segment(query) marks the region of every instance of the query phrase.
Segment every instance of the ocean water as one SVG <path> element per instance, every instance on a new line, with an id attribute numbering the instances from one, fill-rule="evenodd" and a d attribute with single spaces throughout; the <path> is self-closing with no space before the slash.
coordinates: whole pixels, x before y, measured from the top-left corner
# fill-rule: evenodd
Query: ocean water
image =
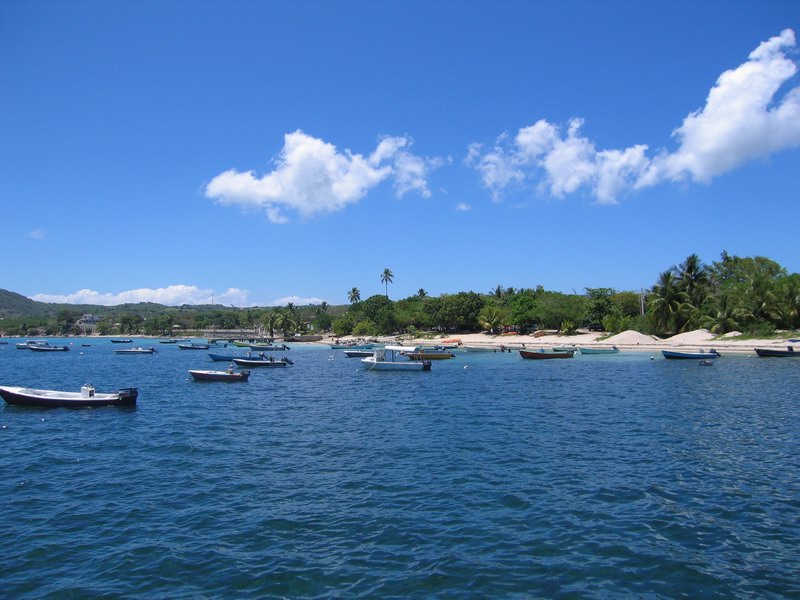
<path id="1" fill-rule="evenodd" d="M 249 383 L 199 383 L 189 380 L 188 368 L 221 368 L 203 353 L 137 339 L 137 345 L 156 345 L 158 355 L 114 356 L 115 343 L 71 339 L 73 352 L 43 355 L 0 345 L 0 384 L 71 390 L 91 381 L 101 393 L 135 385 L 140 391 L 138 407 L 71 410 L 0 406 L 0 598 L 268 598 L 392 597 L 397 598 L 800 598 L 800 360 L 724 357 L 708 368 L 691 361 L 667 361 L 649 352 L 549 361 L 522 361 L 517 354 L 461 354 L 449 361 L 434 361 L 431 373 L 362 372 L 359 361 L 327 348 L 292 346 L 292 367 L 252 371 Z"/>

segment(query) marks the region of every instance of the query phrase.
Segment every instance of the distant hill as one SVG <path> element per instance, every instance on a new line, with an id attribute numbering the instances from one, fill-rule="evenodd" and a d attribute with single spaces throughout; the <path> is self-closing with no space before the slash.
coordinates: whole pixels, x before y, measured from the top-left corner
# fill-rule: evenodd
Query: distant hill
<path id="1" fill-rule="evenodd" d="M 244 311 L 248 308 L 237 308 L 220 305 L 194 305 L 168 306 L 150 302 L 132 303 L 108 306 L 81 304 L 46 303 L 35 301 L 20 294 L 0 288 L 0 318 L 45 317 L 52 317 L 57 316 L 59 311 L 67 309 L 76 314 L 93 314 L 104 317 L 128 313 L 145 317 L 170 313 L 202 313 L 226 310 Z M 334 315 L 344 313 L 347 306 L 329 306 L 329 312 Z M 298 307 L 302 309 L 309 310 L 309 307 Z"/>
<path id="2" fill-rule="evenodd" d="M 12 318 L 15 317 L 40 316 L 46 316 L 52 313 L 51 305 L 35 301 L 20 294 L 3 289 L 0 289 L 0 317 Z"/>

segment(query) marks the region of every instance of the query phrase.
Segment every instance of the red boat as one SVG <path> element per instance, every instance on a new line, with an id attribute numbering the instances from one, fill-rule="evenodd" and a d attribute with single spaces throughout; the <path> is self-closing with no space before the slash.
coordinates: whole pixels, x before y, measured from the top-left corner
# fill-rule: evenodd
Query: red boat
<path id="1" fill-rule="evenodd" d="M 575 350 L 561 351 L 547 351 L 543 349 L 537 350 L 529 350 L 519 349 L 520 356 L 524 359 L 560 359 L 573 358 L 576 351 Z"/>

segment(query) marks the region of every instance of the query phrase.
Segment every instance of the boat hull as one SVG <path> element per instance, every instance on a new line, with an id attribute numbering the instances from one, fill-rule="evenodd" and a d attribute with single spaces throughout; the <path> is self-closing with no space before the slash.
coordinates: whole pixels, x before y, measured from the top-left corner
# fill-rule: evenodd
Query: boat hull
<path id="1" fill-rule="evenodd" d="M 233 361 L 236 365 L 244 367 L 256 367 L 279 368 L 288 366 L 288 362 L 281 360 L 276 360 L 272 361 L 268 360 L 258 359 L 234 358 Z"/>
<path id="2" fill-rule="evenodd" d="M 271 345 L 265 345 L 253 344 L 249 346 L 249 350 L 258 351 L 281 351 L 290 350 L 290 347 L 284 344 L 279 346 Z"/>
<path id="3" fill-rule="evenodd" d="M 246 358 L 245 356 L 237 355 L 226 355 L 220 354 L 208 353 L 208 355 L 212 361 L 219 362 L 232 362 L 236 358 Z"/>
<path id="4" fill-rule="evenodd" d="M 124 388 L 115 393 L 105 393 L 97 394 L 92 391 L 92 395 L 85 395 L 79 392 L 66 392 L 51 390 L 42 390 L 18 387 L 0 387 L 0 394 L 7 404 L 25 406 L 55 408 L 79 408 L 109 406 L 135 406 L 138 396 L 138 388 Z"/>
<path id="5" fill-rule="evenodd" d="M 133 349 L 128 349 L 114 350 L 113 352 L 116 354 L 153 354 L 157 352 L 154 348 L 131 348 Z"/>
<path id="6" fill-rule="evenodd" d="M 67 346 L 31 346 L 29 349 L 34 352 L 61 352 L 70 351 L 70 348 Z"/>
<path id="7" fill-rule="evenodd" d="M 349 358 L 363 358 L 371 356 L 375 353 L 372 350 L 362 349 L 361 350 L 357 349 L 349 349 L 343 351 L 345 355 Z"/>
<path id="8" fill-rule="evenodd" d="M 520 356 L 524 359 L 566 359 L 573 358 L 575 353 L 574 351 L 560 352 L 551 352 L 536 350 L 537 351 L 525 350 L 519 350 Z"/>
<path id="9" fill-rule="evenodd" d="M 615 348 L 588 348 L 580 347 L 579 350 L 581 354 L 591 355 L 592 354 L 598 355 L 599 354 L 615 354 L 619 353 L 619 349 Z"/>
<path id="10" fill-rule="evenodd" d="M 210 345 L 206 344 L 181 344 L 177 344 L 179 349 L 184 350 L 208 350 Z"/>
<path id="11" fill-rule="evenodd" d="M 691 353 L 693 352 L 686 352 L 662 350 L 663 357 L 670 360 L 699 360 L 719 358 L 721 355 L 715 351 Z"/>
<path id="12" fill-rule="evenodd" d="M 189 370 L 189 372 L 195 381 L 214 382 L 246 382 L 251 372 L 244 370 L 238 372 L 224 371 L 197 370 Z"/>
<path id="13" fill-rule="evenodd" d="M 372 356 L 361 360 L 366 370 L 371 371 L 431 371 L 431 361 L 375 361 Z"/>
<path id="14" fill-rule="evenodd" d="M 793 349 L 789 349 L 783 350 L 776 349 L 754 348 L 757 355 L 761 357 L 800 357 L 800 352 L 794 351 Z"/>

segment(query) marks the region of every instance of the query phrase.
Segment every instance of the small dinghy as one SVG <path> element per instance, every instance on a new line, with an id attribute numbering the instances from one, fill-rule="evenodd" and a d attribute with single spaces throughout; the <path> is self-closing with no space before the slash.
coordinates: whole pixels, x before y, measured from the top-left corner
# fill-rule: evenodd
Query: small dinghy
<path id="1" fill-rule="evenodd" d="M 0 387 L 0 394 L 7 404 L 27 406 L 77 408 L 103 406 L 135 406 L 138 395 L 138 388 L 124 388 L 112 393 L 96 393 L 94 386 L 86 384 L 81 387 L 80 392 L 70 392 L 7 386 Z"/>
<path id="2" fill-rule="evenodd" d="M 202 381 L 206 382 L 211 381 L 237 382 L 238 381 L 245 382 L 249 379 L 250 372 L 246 370 L 236 372 L 232 367 L 224 371 L 210 370 L 189 370 L 190 374 L 195 381 Z"/>
<path id="3" fill-rule="evenodd" d="M 114 351 L 115 354 L 153 354 L 157 352 L 156 348 L 152 348 L 135 347 L 135 348 L 115 350 Z"/>
<path id="4" fill-rule="evenodd" d="M 278 368 L 293 364 L 293 363 L 288 357 L 282 357 L 278 360 L 273 357 L 259 356 L 258 357 L 234 358 L 233 361 L 237 366 L 244 367 L 267 367 Z"/>

